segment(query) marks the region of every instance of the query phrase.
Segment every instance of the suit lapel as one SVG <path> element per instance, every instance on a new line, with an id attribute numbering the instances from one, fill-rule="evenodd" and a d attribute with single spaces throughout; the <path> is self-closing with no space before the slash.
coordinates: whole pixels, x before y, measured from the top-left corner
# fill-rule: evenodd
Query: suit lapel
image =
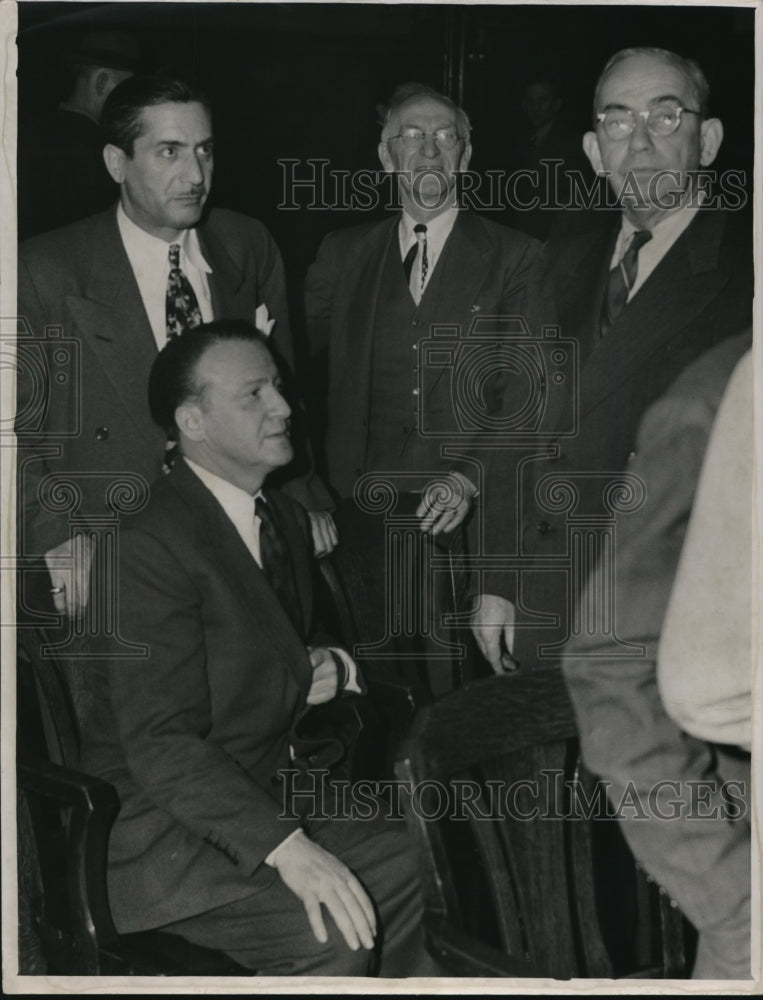
<path id="1" fill-rule="evenodd" d="M 584 370 L 586 410 L 592 409 L 643 364 L 644 360 L 662 345 L 681 338 L 683 330 L 704 311 L 725 285 L 727 278 L 718 268 L 719 253 L 724 221 L 722 214 L 715 212 L 700 212 L 664 257 L 622 313 L 607 336 L 596 345 Z"/>
<path id="2" fill-rule="evenodd" d="M 347 371 L 357 373 L 355 384 L 356 398 L 353 405 L 348 411 L 367 414 L 370 406 L 370 384 L 374 342 L 374 325 L 385 260 L 392 244 L 397 242 L 399 214 L 373 229 L 366 239 L 361 240 L 353 247 L 352 256 L 348 261 L 342 278 L 343 286 L 349 290 L 342 340 L 338 347 L 347 360 L 343 366 Z"/>
<path id="3" fill-rule="evenodd" d="M 201 251 L 206 261 L 212 269 L 209 279 L 213 316 L 217 318 L 229 316 L 245 316 L 250 314 L 250 321 L 254 322 L 254 310 L 246 308 L 242 302 L 243 298 L 249 299 L 250 291 L 246 284 L 243 270 L 231 256 L 224 244 L 210 228 L 208 224 L 202 224 L 197 229 Z"/>
<path id="4" fill-rule="evenodd" d="M 444 246 L 422 300 L 422 309 L 433 306 L 435 319 L 440 316 L 448 318 L 448 324 L 461 320 L 463 337 L 476 314 L 475 308 L 479 294 L 488 277 L 491 265 L 493 248 L 478 217 L 467 211 L 460 211 Z M 427 389 L 431 397 L 445 372 L 445 367 L 441 366 Z"/>
<path id="5" fill-rule="evenodd" d="M 304 643 L 274 593 L 265 575 L 243 542 L 234 526 L 212 493 L 180 459 L 173 468 L 170 482 L 192 511 L 201 550 L 226 580 L 239 601 L 243 613 L 248 619 L 256 618 L 257 626 L 264 631 L 273 647 L 278 649 L 290 667 L 301 687 L 309 686 L 309 664 Z"/>
<path id="6" fill-rule="evenodd" d="M 492 246 L 478 217 L 467 211 L 460 211 L 434 270 L 430 285 L 436 280 L 443 314 L 454 314 L 475 304 L 480 291 L 486 280 L 490 269 Z"/>
<path id="7" fill-rule="evenodd" d="M 135 279 L 118 230 L 115 209 L 102 215 L 93 234 L 93 247 L 85 297 L 67 296 L 66 304 L 84 340 L 97 356 L 104 373 L 111 383 L 115 394 L 122 402 L 127 412 L 134 415 L 146 412 L 146 390 L 147 376 L 157 352 L 157 348 Z"/>

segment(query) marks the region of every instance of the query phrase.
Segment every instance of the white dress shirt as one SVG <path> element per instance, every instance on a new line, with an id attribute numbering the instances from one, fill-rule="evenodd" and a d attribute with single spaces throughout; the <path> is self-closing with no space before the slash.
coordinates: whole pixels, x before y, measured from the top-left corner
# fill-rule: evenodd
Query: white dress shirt
<path id="1" fill-rule="evenodd" d="M 686 205 L 667 215 L 653 227 L 651 240 L 642 246 L 638 253 L 638 267 L 636 279 L 629 292 L 627 301 L 631 300 L 673 245 L 694 219 L 703 199 L 694 198 Z M 627 251 L 637 227 L 623 213 L 621 227 L 610 264 L 610 270 L 619 264 Z"/>
<path id="2" fill-rule="evenodd" d="M 453 228 L 459 212 L 459 208 L 449 208 L 426 223 L 427 229 L 426 233 L 428 269 L 421 291 L 423 292 L 430 279 L 443 248 Z M 411 247 L 417 245 L 417 238 L 413 230 L 417 223 L 404 209 L 399 225 L 399 236 L 401 260 L 404 260 Z"/>
<path id="3" fill-rule="evenodd" d="M 242 540 L 258 565 L 262 569 L 260 542 L 261 519 L 255 514 L 255 500 L 260 496 L 267 502 L 261 490 L 253 496 L 246 491 L 225 480 L 189 459 L 183 458 L 187 465 L 193 471 L 216 498 L 236 529 Z M 343 689 L 355 693 L 361 693 L 357 678 L 357 667 L 353 659 L 345 650 L 331 647 L 331 650 L 340 656 L 347 669 L 347 679 Z"/>
<path id="4" fill-rule="evenodd" d="M 120 202 L 117 209 L 117 222 L 122 241 L 136 279 L 142 300 L 158 349 L 166 344 L 166 294 L 169 272 L 169 248 L 171 244 L 147 232 L 132 221 L 124 211 Z M 195 228 L 183 231 L 177 239 L 171 242 L 180 244 L 180 267 L 186 275 L 196 295 L 203 321 L 208 323 L 214 319 L 207 275 L 213 272 L 201 251 Z"/>

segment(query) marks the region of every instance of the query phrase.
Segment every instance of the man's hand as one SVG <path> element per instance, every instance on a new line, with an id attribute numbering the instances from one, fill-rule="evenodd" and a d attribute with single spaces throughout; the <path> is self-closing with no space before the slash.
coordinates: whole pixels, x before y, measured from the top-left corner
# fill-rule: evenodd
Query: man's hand
<path id="1" fill-rule="evenodd" d="M 513 603 L 497 595 L 483 594 L 477 597 L 471 624 L 474 635 L 480 650 L 493 669 L 498 674 L 515 670 L 518 665 L 512 655 L 514 644 L 515 607 Z"/>
<path id="2" fill-rule="evenodd" d="M 334 698 L 338 692 L 339 682 L 337 665 L 333 655 L 328 649 L 321 647 L 308 647 L 309 657 L 313 670 L 311 687 L 307 697 L 307 704 L 314 705 L 324 703 Z"/>
<path id="3" fill-rule="evenodd" d="M 89 585 L 92 557 L 92 544 L 87 536 L 78 534 L 45 553 L 44 558 L 49 572 L 51 583 L 51 593 L 56 610 L 60 613 L 65 613 L 71 618 L 75 618 L 83 614 L 88 602 Z"/>
<path id="4" fill-rule="evenodd" d="M 331 553 L 338 543 L 338 534 L 332 516 L 328 510 L 308 512 L 311 524 L 315 555 L 319 558 Z"/>
<path id="5" fill-rule="evenodd" d="M 461 473 L 453 471 L 431 481 L 424 490 L 422 501 L 416 511 L 417 516 L 422 517 L 421 530 L 426 531 L 430 530 L 434 536 L 442 532 L 449 533 L 461 524 L 471 509 L 473 499 L 477 492 L 476 486 Z"/>
<path id="6" fill-rule="evenodd" d="M 371 901 L 361 884 L 344 863 L 312 841 L 301 830 L 279 848 L 272 862 L 286 886 L 302 901 L 314 936 L 320 943 L 327 943 L 328 936 L 320 904 L 325 905 L 350 949 L 356 952 L 361 946 L 369 950 L 373 948 L 376 931 L 376 919 Z"/>

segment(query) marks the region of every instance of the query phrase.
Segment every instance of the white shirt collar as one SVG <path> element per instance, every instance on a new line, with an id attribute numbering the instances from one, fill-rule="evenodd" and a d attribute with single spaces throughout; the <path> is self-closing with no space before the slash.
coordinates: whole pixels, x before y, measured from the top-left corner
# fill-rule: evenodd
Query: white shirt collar
<path id="1" fill-rule="evenodd" d="M 701 195 L 697 198 L 690 199 L 687 203 L 660 219 L 652 229 L 652 239 L 664 243 L 672 244 L 680 233 L 687 227 L 694 217 L 704 199 Z M 633 235 L 639 228 L 623 212 L 621 228 L 621 237 L 624 244 L 629 242 Z"/>
<path id="2" fill-rule="evenodd" d="M 259 533 L 255 524 L 255 498 L 264 496 L 260 489 L 253 495 L 196 463 L 184 456 L 183 460 L 215 497 L 231 521 L 254 558 L 260 563 L 259 540 Z"/>
<path id="3" fill-rule="evenodd" d="M 429 245 L 435 245 L 438 249 L 443 246 L 453 227 L 458 216 L 459 208 L 451 207 L 426 222 L 427 230 L 427 241 Z M 418 223 L 404 209 L 400 222 L 400 232 L 401 246 L 405 244 L 406 250 L 416 239 L 413 230 Z"/>
<path id="4" fill-rule="evenodd" d="M 137 266 L 151 274 L 159 264 L 167 263 L 170 243 L 149 233 L 131 220 L 124 210 L 120 200 L 117 209 L 117 222 L 124 246 L 130 260 L 139 262 Z M 212 269 L 204 258 L 200 246 L 196 229 L 183 230 L 178 238 L 171 242 L 181 244 L 181 260 L 184 255 L 193 266 L 206 273 L 212 273 Z"/>
<path id="5" fill-rule="evenodd" d="M 690 199 L 682 206 L 659 221 L 651 231 L 653 237 L 639 250 L 637 276 L 628 294 L 628 302 L 637 293 L 671 248 L 695 218 L 704 200 L 701 191 L 699 197 Z M 610 264 L 610 269 L 616 267 L 629 248 L 633 235 L 639 229 L 623 213 L 620 229 Z"/>

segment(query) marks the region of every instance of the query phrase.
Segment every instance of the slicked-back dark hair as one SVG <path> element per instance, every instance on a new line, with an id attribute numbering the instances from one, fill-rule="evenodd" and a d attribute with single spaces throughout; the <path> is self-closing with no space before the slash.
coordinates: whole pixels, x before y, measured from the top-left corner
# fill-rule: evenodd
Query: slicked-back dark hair
<path id="1" fill-rule="evenodd" d="M 208 98 L 198 87 L 178 78 L 162 75 L 138 74 L 120 83 L 109 95 L 104 104 L 100 124 L 104 144 L 113 144 L 132 157 L 135 139 L 141 134 L 141 113 L 145 108 L 167 103 L 201 103 L 211 113 L 211 107 Z"/>
<path id="2" fill-rule="evenodd" d="M 267 337 L 249 322 L 242 320 L 217 320 L 188 330 L 181 335 L 170 340 L 155 358 L 149 375 L 148 392 L 149 406 L 152 418 L 173 440 L 177 440 L 177 427 L 175 421 L 175 413 L 178 407 L 189 400 L 201 400 L 204 388 L 197 378 L 197 366 L 209 348 L 219 343 L 234 341 L 248 342 L 262 344 L 272 356 Z"/>

